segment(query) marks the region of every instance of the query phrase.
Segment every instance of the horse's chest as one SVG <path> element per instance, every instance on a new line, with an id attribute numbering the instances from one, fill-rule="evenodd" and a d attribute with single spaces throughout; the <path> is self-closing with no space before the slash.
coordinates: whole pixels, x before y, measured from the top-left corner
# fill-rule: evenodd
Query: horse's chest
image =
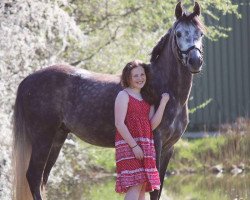
<path id="1" fill-rule="evenodd" d="M 170 133 L 177 133 L 175 132 L 181 133 L 183 132 L 187 124 L 187 117 L 186 108 L 184 107 L 179 106 L 175 109 L 174 116 L 171 118 L 173 119 L 169 125 L 169 129 Z"/>

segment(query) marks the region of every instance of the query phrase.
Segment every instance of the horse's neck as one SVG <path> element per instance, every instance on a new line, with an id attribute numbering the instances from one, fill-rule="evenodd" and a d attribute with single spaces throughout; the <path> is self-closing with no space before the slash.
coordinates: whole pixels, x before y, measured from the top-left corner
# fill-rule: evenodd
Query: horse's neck
<path id="1" fill-rule="evenodd" d="M 181 65 L 175 58 L 171 50 L 168 50 L 168 52 L 163 52 L 164 54 L 160 56 L 157 62 L 152 66 L 154 75 L 154 79 L 156 80 L 155 84 L 156 88 L 160 93 L 164 92 L 168 92 L 182 105 L 183 105 L 187 102 L 190 92 L 192 84 L 192 76 L 188 70 L 188 69 Z"/>

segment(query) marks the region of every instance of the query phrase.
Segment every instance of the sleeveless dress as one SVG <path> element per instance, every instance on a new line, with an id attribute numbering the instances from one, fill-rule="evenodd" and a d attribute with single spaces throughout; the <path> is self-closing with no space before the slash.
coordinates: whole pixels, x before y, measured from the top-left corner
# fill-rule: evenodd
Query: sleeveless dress
<path id="1" fill-rule="evenodd" d="M 129 95 L 129 99 L 127 113 L 125 119 L 125 123 L 128 129 L 132 136 L 140 147 L 142 148 L 144 156 L 143 160 L 136 159 L 133 152 L 131 148 L 125 141 L 117 130 L 115 138 L 115 145 L 116 169 L 117 175 L 116 186 L 115 190 L 119 193 L 126 193 L 130 186 L 140 185 L 138 184 L 146 183 L 145 191 L 149 192 L 160 189 L 160 180 L 158 171 L 156 167 L 155 150 L 152 130 L 151 125 L 149 119 L 150 106 L 147 102 L 143 100 L 139 100 Z"/>

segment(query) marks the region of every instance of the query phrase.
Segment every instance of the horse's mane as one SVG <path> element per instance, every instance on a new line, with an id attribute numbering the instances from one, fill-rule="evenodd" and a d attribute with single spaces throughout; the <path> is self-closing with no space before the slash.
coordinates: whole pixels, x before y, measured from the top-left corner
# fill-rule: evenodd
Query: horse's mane
<path id="1" fill-rule="evenodd" d="M 170 28 L 167 33 L 163 36 L 161 38 L 158 42 L 156 46 L 153 49 L 151 53 L 151 57 L 150 61 L 151 63 L 155 62 L 160 55 L 166 43 L 169 41 L 170 35 L 172 28 Z M 185 13 L 175 22 L 173 27 L 175 28 L 176 27 L 178 23 L 183 22 L 191 22 L 201 30 L 204 32 L 206 31 L 205 25 L 204 25 L 198 17 L 198 16 L 193 13 L 189 14 Z"/>
<path id="2" fill-rule="evenodd" d="M 169 29 L 169 31 L 163 36 L 161 38 L 158 42 L 156 46 L 153 49 L 151 53 L 151 57 L 150 61 L 151 63 L 155 62 L 160 55 L 165 45 L 168 41 L 170 36 L 171 29 Z"/>

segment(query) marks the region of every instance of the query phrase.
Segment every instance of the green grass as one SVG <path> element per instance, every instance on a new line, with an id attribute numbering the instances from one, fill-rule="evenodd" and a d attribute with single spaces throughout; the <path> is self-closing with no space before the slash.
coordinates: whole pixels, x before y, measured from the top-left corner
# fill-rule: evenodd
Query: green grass
<path id="1" fill-rule="evenodd" d="M 180 200 L 178 199 L 185 200 L 221 200 L 238 199 L 247 200 L 249 196 L 249 192 L 248 187 L 249 183 L 249 173 L 244 176 L 232 176 L 229 174 L 218 177 L 211 175 L 191 174 L 193 175 L 183 175 L 177 176 L 179 175 L 169 177 L 165 179 L 164 189 L 167 194 L 173 199 Z"/>
<path id="2" fill-rule="evenodd" d="M 177 169 L 187 169 L 192 168 L 199 171 L 217 164 L 222 164 L 225 169 L 229 171 L 232 165 L 238 165 L 244 163 L 247 169 L 249 168 L 250 164 L 250 121 L 245 119 L 239 119 L 234 125 L 229 125 L 221 131 L 221 135 L 216 137 L 211 137 L 193 140 L 190 141 L 181 139 L 175 146 L 175 150 L 174 155 L 171 161 L 168 169 L 172 170 Z"/>
<path id="3" fill-rule="evenodd" d="M 192 170 L 197 171 L 201 171 L 215 165 L 220 164 L 228 170 L 229 170 L 232 165 L 238 165 L 244 163 L 247 169 L 249 169 L 250 163 L 250 122 L 246 120 L 245 121 L 241 119 L 234 124 L 223 129 L 221 135 L 216 137 L 211 137 L 199 139 L 192 140 L 188 141 L 183 139 L 179 140 L 175 146 L 174 154 L 170 162 L 168 169 L 170 170 L 179 170 L 188 171 Z M 88 166 L 106 172 L 115 173 L 115 150 L 112 148 L 105 148 L 93 146 L 85 143 L 81 143 L 87 151 L 88 157 Z"/>
<path id="4" fill-rule="evenodd" d="M 116 200 L 122 200 L 124 199 L 124 195 L 116 193 L 115 190 L 115 180 L 110 178 L 105 179 L 107 180 L 103 180 L 99 183 L 94 184 L 89 186 L 89 188 L 86 188 L 84 193 L 83 196 L 84 196 L 86 200 L 109 200 L 107 199 Z"/>
<path id="5" fill-rule="evenodd" d="M 170 163 L 169 169 L 185 169 L 194 168 L 197 170 L 201 170 L 205 167 L 204 166 L 217 164 L 219 157 L 220 151 L 224 144 L 225 146 L 226 139 L 225 137 L 219 136 L 220 137 L 215 137 L 200 139 L 189 141 L 181 139 L 175 146 L 175 150 L 174 155 Z"/>
<path id="6" fill-rule="evenodd" d="M 88 166 L 93 167 L 98 167 L 106 172 L 110 172 L 111 173 L 115 172 L 115 149 L 113 148 L 108 148 L 98 147 L 86 144 L 88 148 L 87 147 L 87 151 L 89 155 L 89 161 Z"/>

